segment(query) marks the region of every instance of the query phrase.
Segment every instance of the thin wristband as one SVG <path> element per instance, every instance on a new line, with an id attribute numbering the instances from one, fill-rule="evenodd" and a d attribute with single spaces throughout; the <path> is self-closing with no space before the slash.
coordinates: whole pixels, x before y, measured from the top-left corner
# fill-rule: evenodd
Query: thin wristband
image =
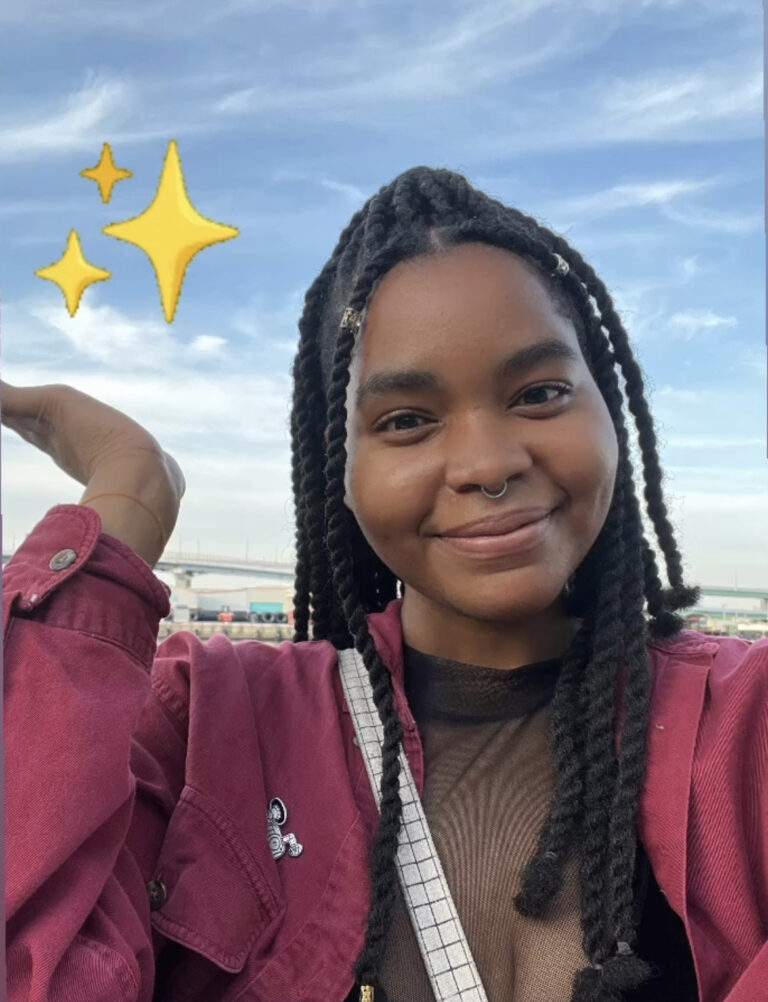
<path id="1" fill-rule="evenodd" d="M 163 527 L 158 516 L 142 502 L 133 496 L 117 492 L 107 492 L 83 500 L 79 502 L 82 506 L 92 501 L 107 496 L 118 496 L 128 498 L 138 504 L 148 512 L 155 520 L 160 530 L 163 548 L 167 541 Z"/>

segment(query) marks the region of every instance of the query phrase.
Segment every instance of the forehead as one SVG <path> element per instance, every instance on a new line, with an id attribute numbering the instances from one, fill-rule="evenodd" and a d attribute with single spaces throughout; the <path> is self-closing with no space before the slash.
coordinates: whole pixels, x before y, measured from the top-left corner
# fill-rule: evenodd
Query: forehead
<path id="1" fill-rule="evenodd" d="M 527 264 L 509 251 L 481 244 L 465 244 L 446 252 L 417 258 L 399 264 L 384 276 L 371 299 L 366 312 L 363 338 L 357 353 L 357 370 L 431 358 L 432 363 L 458 361 L 461 356 L 479 351 L 496 355 L 545 339 L 558 338 L 579 349 L 573 325 L 557 309 L 542 282 Z"/>

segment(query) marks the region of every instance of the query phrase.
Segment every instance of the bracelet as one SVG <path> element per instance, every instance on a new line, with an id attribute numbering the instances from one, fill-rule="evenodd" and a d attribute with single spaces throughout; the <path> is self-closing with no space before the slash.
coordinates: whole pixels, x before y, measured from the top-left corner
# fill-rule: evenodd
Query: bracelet
<path id="1" fill-rule="evenodd" d="M 167 541 L 163 527 L 158 516 L 153 512 L 142 502 L 133 496 L 122 493 L 104 493 L 81 501 L 80 504 L 84 505 L 94 500 L 107 496 L 118 496 L 128 498 L 143 507 L 155 520 L 160 530 L 161 537 L 163 541 L 163 547 L 165 547 Z"/>

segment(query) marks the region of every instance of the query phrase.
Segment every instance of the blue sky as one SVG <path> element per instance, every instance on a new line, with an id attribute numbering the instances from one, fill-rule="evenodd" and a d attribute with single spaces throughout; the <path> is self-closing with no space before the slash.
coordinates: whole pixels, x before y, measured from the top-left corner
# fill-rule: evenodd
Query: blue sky
<path id="1" fill-rule="evenodd" d="M 380 186 L 414 163 L 450 167 L 493 195 L 534 215 L 564 235 L 596 268 L 613 294 L 646 375 L 667 477 L 667 496 L 692 580 L 711 584 L 768 585 L 768 475 L 766 425 L 762 9 L 754 0 L 385 0 L 224 0 L 220 3 L 27 0 L 0 10 L 4 99 L 0 107 L 1 353 L 3 378 L 20 386 L 64 381 L 121 409 L 143 424 L 181 464 L 189 485 L 169 548 L 244 555 L 292 559 L 288 423 L 291 366 L 303 293 L 326 260 L 350 215 Z M 190 199 L 202 214 L 240 229 L 240 237 L 201 252 L 189 266 L 174 324 L 165 324 L 151 264 L 140 250 L 101 234 L 102 226 L 135 216 L 152 201 L 170 139 L 177 139 Z M 2 429 L 4 545 L 17 544 L 53 504 L 78 501 L 80 488 L 30 445 Z M 62 255 L 70 228 L 78 229 L 86 258 L 113 273 L 112 280 L 89 287 L 72 319 L 57 288 L 33 275 Z M 134 178 L 118 183 L 107 206 L 80 170 L 97 164 L 104 141 Z"/>

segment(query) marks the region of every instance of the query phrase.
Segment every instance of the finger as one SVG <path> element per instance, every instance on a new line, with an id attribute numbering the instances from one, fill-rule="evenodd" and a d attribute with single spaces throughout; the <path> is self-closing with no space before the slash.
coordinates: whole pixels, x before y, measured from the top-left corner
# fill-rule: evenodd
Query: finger
<path id="1" fill-rule="evenodd" d="M 14 415 L 25 415 L 30 413 L 31 409 L 35 402 L 34 398 L 30 396 L 29 391 L 37 388 L 21 387 L 14 386 L 4 381 L 0 381 L 0 391 L 2 395 L 0 399 L 3 414 Z"/>
<path id="2" fill-rule="evenodd" d="M 26 417 L 44 421 L 59 389 L 58 385 L 41 385 L 20 387 L 11 385 L 3 382 L 0 388 L 2 392 L 2 411 L 13 417 Z"/>

